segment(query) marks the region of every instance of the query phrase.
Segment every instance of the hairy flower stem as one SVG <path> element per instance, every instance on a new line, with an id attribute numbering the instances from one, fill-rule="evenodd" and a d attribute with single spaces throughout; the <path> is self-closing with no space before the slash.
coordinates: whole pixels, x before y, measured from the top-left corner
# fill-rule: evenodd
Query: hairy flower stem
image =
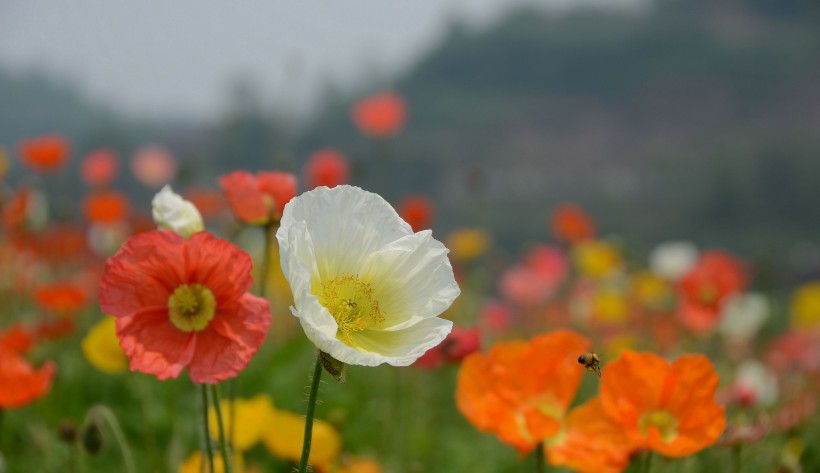
<path id="1" fill-rule="evenodd" d="M 544 446 L 543 442 L 539 442 L 536 448 L 535 453 L 536 469 L 536 473 L 543 473 L 546 471 L 545 464 L 545 455 Z"/>
<path id="2" fill-rule="evenodd" d="M 220 445 L 220 449 L 223 460 L 223 464 L 225 473 L 232 473 L 232 469 L 233 463 L 228 451 L 228 447 L 225 434 L 220 401 L 217 385 L 211 385 L 211 395 L 216 413 L 218 426 Z"/>
<path id="3" fill-rule="evenodd" d="M 205 445 L 209 468 L 208 472 L 214 472 L 214 458 L 213 447 L 211 442 L 209 424 L 209 416 L 208 388 L 206 384 L 201 384 L 203 418 L 204 435 Z"/>
<path id="4" fill-rule="evenodd" d="M 307 469 L 312 439 L 312 430 L 314 417 L 315 407 L 320 379 L 322 372 L 322 365 L 321 361 L 322 357 L 321 352 L 317 355 L 317 360 L 314 369 L 308 402 L 308 405 L 305 422 L 305 432 L 301 457 L 298 473 L 305 473 Z"/>
<path id="5" fill-rule="evenodd" d="M 115 416 L 111 410 L 102 405 L 98 405 L 91 408 L 89 412 L 89 416 L 96 417 L 104 421 L 114 438 L 121 453 L 126 473 L 136 473 L 136 469 L 131 451 L 126 441 L 125 436 Z"/>

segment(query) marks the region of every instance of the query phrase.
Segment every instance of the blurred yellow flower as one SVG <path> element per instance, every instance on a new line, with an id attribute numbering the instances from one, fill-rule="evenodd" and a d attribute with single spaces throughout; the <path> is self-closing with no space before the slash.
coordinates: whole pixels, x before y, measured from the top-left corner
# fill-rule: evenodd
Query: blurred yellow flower
<path id="1" fill-rule="evenodd" d="M 251 448 L 262 439 L 269 428 L 276 428 L 272 423 L 274 408 L 271 400 L 267 395 L 261 394 L 249 399 L 236 399 L 234 403 L 236 426 L 233 435 L 233 444 L 235 449 L 241 452 Z M 222 400 L 220 404 L 223 418 L 223 423 L 227 438 L 231 430 L 230 401 Z M 219 434 L 217 418 L 215 410 L 212 406 L 209 410 L 209 427 L 212 438 L 217 439 Z"/>
<path id="2" fill-rule="evenodd" d="M 791 322 L 794 327 L 798 329 L 807 329 L 820 328 L 820 281 L 813 281 L 799 287 L 793 294 L 791 304 Z"/>
<path id="3" fill-rule="evenodd" d="M 128 366 L 128 360 L 121 347 L 117 338 L 115 330 L 115 317 L 105 316 L 105 318 L 94 325 L 91 328 L 81 343 L 81 348 L 84 355 L 88 362 L 97 369 L 106 373 L 113 374 L 121 373 L 127 370 Z"/>
<path id="4" fill-rule="evenodd" d="M 595 321 L 600 322 L 614 323 L 623 322 L 629 318 L 630 312 L 630 307 L 626 295 L 617 288 L 609 287 L 605 287 L 597 290 L 592 297 L 592 316 Z"/>
<path id="5" fill-rule="evenodd" d="M 448 235 L 446 241 L 446 245 L 450 250 L 450 255 L 452 259 L 462 262 L 469 262 L 474 260 L 485 254 L 489 250 L 493 243 L 491 235 L 485 229 L 479 228 L 469 228 L 455 231 Z"/>
<path id="6" fill-rule="evenodd" d="M 353 457 L 346 460 L 337 468 L 330 471 L 334 473 L 381 473 L 382 469 L 379 464 L 372 460 L 360 457 Z"/>
<path id="7" fill-rule="evenodd" d="M 668 281 L 653 272 L 644 270 L 640 271 L 633 275 L 630 282 L 632 291 L 639 302 L 646 307 L 657 308 L 665 303 L 673 295 Z"/>
<path id="8" fill-rule="evenodd" d="M 573 249 L 573 253 L 579 272 L 585 276 L 593 278 L 604 278 L 610 276 L 620 268 L 622 262 L 620 253 L 615 246 L 607 242 L 599 240 L 589 240 L 578 244 Z"/>
<path id="9" fill-rule="evenodd" d="M 305 422 L 304 416 L 285 411 L 275 410 L 264 440 L 265 446 L 276 456 L 288 460 L 299 461 L 301 456 Z M 309 465 L 324 469 L 339 457 L 341 445 L 340 435 L 332 425 L 320 420 L 314 420 L 313 428 L 312 445 L 309 458 Z"/>
<path id="10" fill-rule="evenodd" d="M 180 466 L 177 473 L 210 473 L 207 458 L 201 451 L 194 451 Z M 233 459 L 233 473 L 242 473 L 245 471 L 243 458 L 241 454 L 234 454 Z M 214 454 L 214 473 L 224 473 L 225 471 L 221 455 L 217 451 Z"/>

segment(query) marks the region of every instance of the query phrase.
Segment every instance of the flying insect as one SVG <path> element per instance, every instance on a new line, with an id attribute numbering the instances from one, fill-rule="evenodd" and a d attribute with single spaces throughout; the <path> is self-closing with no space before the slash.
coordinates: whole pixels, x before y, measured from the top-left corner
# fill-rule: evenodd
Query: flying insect
<path id="1" fill-rule="evenodd" d="M 589 352 L 582 355 L 578 357 L 578 363 L 583 365 L 588 371 L 593 371 L 597 373 L 600 378 L 601 375 L 600 358 L 598 354 L 593 352 Z"/>

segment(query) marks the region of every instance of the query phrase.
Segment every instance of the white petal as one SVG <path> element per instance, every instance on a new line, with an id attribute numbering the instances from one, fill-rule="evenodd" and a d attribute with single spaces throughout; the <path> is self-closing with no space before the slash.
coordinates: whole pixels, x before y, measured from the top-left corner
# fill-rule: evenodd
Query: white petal
<path id="1" fill-rule="evenodd" d="M 452 267 L 447 257 L 449 250 L 440 242 L 434 239 L 429 229 L 394 241 L 369 256 L 360 275 L 373 282 L 374 296 L 379 302 L 385 320 L 383 330 L 400 330 L 411 326 L 425 319 L 439 315 L 448 308 L 459 294 L 460 290 L 455 280 Z"/>
<path id="2" fill-rule="evenodd" d="M 173 192 L 170 186 L 166 185 L 160 192 L 155 195 L 152 201 L 152 213 L 154 221 L 160 229 L 170 230 L 175 232 L 186 238 L 204 229 L 203 220 L 198 210 L 191 202 L 184 199 L 179 195 Z"/>
<path id="3" fill-rule="evenodd" d="M 367 330 L 353 334 L 354 341 L 358 347 L 373 356 L 378 357 L 384 362 L 394 366 L 407 366 L 413 363 L 427 351 L 442 342 L 452 329 L 452 322 L 448 320 L 439 318 L 429 318 L 405 329 L 392 331 Z"/>
<path id="4" fill-rule="evenodd" d="M 659 275 L 672 281 L 676 281 L 685 275 L 697 262 L 699 253 L 697 248 L 693 243 L 685 241 L 678 241 L 665 243 L 657 246 L 650 254 L 650 269 Z"/>
<path id="5" fill-rule="evenodd" d="M 733 296 L 724 303 L 719 328 L 720 333 L 728 338 L 740 341 L 748 341 L 752 339 L 770 316 L 770 305 L 766 296 L 758 293 L 748 293 Z"/>

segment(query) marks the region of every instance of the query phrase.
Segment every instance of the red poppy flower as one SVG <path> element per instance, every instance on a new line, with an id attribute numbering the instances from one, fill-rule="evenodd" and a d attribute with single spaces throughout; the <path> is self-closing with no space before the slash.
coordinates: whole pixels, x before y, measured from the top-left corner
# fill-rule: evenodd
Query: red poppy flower
<path id="1" fill-rule="evenodd" d="M 255 176 L 246 171 L 239 170 L 219 178 L 219 182 L 225 194 L 229 204 L 237 219 L 245 223 L 255 225 L 264 225 L 278 222 L 287 203 L 296 195 L 297 187 L 297 180 L 293 174 L 284 172 L 258 172 Z"/>
<path id="2" fill-rule="evenodd" d="M 21 355 L 26 353 L 30 348 L 33 342 L 32 335 L 21 324 L 15 324 L 0 332 L 0 350 L 5 349 Z"/>
<path id="3" fill-rule="evenodd" d="M 57 282 L 37 288 L 34 292 L 34 299 L 38 306 L 42 309 L 64 317 L 72 316 L 86 304 L 88 299 L 87 294 L 74 284 Z"/>
<path id="4" fill-rule="evenodd" d="M 221 214 L 226 209 L 225 200 L 221 192 L 217 189 L 201 188 L 193 188 L 184 193 L 184 198 L 192 203 L 199 211 L 203 219 L 211 219 Z"/>
<path id="5" fill-rule="evenodd" d="M 563 416 L 574 396 L 584 373 L 577 363 L 578 355 L 587 351 L 590 345 L 589 341 L 576 333 L 566 330 L 559 330 L 538 336 L 527 342 L 518 341 L 501 343 L 494 346 L 487 355 L 476 353 L 469 356 L 462 363 L 458 378 L 456 397 L 457 406 L 464 416 L 479 430 L 496 433 L 502 441 L 513 446 L 522 454 L 529 452 L 540 442 L 559 433 Z"/>
<path id="6" fill-rule="evenodd" d="M 45 364 L 38 370 L 34 370 L 30 364 L 20 355 L 8 349 L 0 347 L 0 409 L 15 408 L 25 406 L 46 393 L 49 389 L 55 372 L 55 366 L 50 362 Z"/>
<path id="7" fill-rule="evenodd" d="M 596 233 L 595 223 L 583 208 L 575 204 L 565 204 L 556 208 L 551 217 L 550 224 L 553 236 L 560 241 L 572 244 L 594 237 Z"/>
<path id="8" fill-rule="evenodd" d="M 425 196 L 421 195 L 412 195 L 404 198 L 399 204 L 397 210 L 400 216 L 410 225 L 414 232 L 416 232 L 430 228 L 434 216 L 435 210 L 433 202 Z"/>
<path id="9" fill-rule="evenodd" d="M 69 151 L 69 144 L 67 140 L 61 136 L 57 135 L 49 135 L 41 137 L 21 140 L 18 146 L 18 152 L 24 164 L 36 172 L 45 173 L 51 173 L 57 171 L 62 168 L 68 159 Z"/>
<path id="10" fill-rule="evenodd" d="M 115 191 L 105 191 L 92 194 L 86 197 L 83 206 L 85 217 L 90 221 L 95 223 L 106 224 L 114 223 L 123 219 L 129 210 L 129 205 L 127 197 L 122 193 Z"/>
<path id="11" fill-rule="evenodd" d="M 552 246 L 539 245 L 528 252 L 523 262 L 505 271 L 499 282 L 500 292 L 509 300 L 523 306 L 531 306 L 539 304 L 550 298 L 566 278 L 569 266 L 567 259 L 562 251 Z"/>
<path id="12" fill-rule="evenodd" d="M 3 227 L 8 231 L 15 231 L 24 229 L 27 217 L 31 207 L 34 196 L 32 189 L 25 187 L 19 187 L 5 203 L 2 208 Z"/>
<path id="13" fill-rule="evenodd" d="M 144 185 L 151 188 L 159 188 L 171 182 L 177 174 L 177 164 L 176 160 L 169 150 L 162 146 L 158 145 L 146 145 L 139 149 L 134 155 L 131 161 L 131 170 L 135 178 Z"/>
<path id="14" fill-rule="evenodd" d="M 497 301 L 492 301 L 483 306 L 479 315 L 480 325 L 486 330 L 492 333 L 500 333 L 506 330 L 512 324 L 513 318 L 513 312 L 508 306 L 501 302 Z"/>
<path id="15" fill-rule="evenodd" d="M 90 186 L 104 186 L 110 184 L 117 176 L 119 172 L 119 158 L 113 150 L 107 149 L 99 149 L 91 152 L 83 159 L 80 170 L 81 176 L 84 182 Z"/>
<path id="16" fill-rule="evenodd" d="M 306 165 L 306 180 L 310 189 L 320 186 L 326 186 L 330 188 L 343 184 L 349 183 L 350 175 L 350 170 L 348 162 L 344 155 L 338 151 L 330 148 L 326 148 L 315 152 L 310 156 Z"/>
<path id="17" fill-rule="evenodd" d="M 32 332 L 34 339 L 39 340 L 56 340 L 73 333 L 76 325 L 74 319 L 68 318 L 56 320 L 42 320 L 33 327 Z"/>
<path id="18" fill-rule="evenodd" d="M 680 309 L 678 314 L 683 325 L 693 332 L 703 333 L 714 329 L 719 321 L 723 303 L 730 296 L 743 291 L 747 285 L 747 280 L 742 263 L 730 254 L 719 251 L 709 251 L 703 253 L 695 267 L 679 281 L 679 290 L 681 298 Z"/>
<path id="19" fill-rule="evenodd" d="M 373 138 L 390 138 L 403 129 L 407 114 L 405 102 L 402 97 L 395 92 L 385 91 L 361 100 L 355 103 L 352 110 L 352 120 L 362 133 Z"/>
<path id="20" fill-rule="evenodd" d="M 479 332 L 477 328 L 468 328 L 455 326 L 443 341 L 438 345 L 429 350 L 420 358 L 413 365 L 423 368 L 433 369 L 440 366 L 445 362 L 457 363 L 462 361 L 464 358 L 480 349 L 481 340 Z"/>
<path id="21" fill-rule="evenodd" d="M 235 376 L 245 368 L 264 340 L 270 323 L 270 307 L 268 301 L 250 294 L 252 262 L 249 255 L 227 241 L 219 239 L 206 232 L 198 232 L 187 240 L 171 231 L 156 230 L 134 236 L 126 241 L 118 253 L 109 259 L 100 282 L 99 301 L 103 312 L 117 317 L 116 327 L 121 346 L 130 360 L 130 369 L 155 375 L 159 379 L 175 378 L 187 367 L 191 379 L 197 383 L 215 383 Z"/>
<path id="22" fill-rule="evenodd" d="M 641 448 L 649 449 L 671 457 L 687 456 L 715 443 L 723 432 L 726 425 L 724 408 L 716 403 L 715 394 L 719 380 L 718 376 L 709 360 L 704 355 L 684 355 L 671 363 L 654 354 L 625 351 L 620 358 L 608 363 L 603 372 L 600 390 L 601 404 L 608 417 L 614 422 Z"/>

